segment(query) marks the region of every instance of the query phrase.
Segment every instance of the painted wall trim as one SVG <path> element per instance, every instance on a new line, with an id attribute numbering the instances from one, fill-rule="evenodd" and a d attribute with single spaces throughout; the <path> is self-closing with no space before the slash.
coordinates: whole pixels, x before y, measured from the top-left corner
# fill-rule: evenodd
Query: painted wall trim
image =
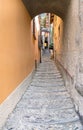
<path id="1" fill-rule="evenodd" d="M 2 128 L 6 121 L 8 117 L 8 116 L 13 110 L 18 102 L 21 98 L 25 91 L 29 85 L 33 76 L 35 71 L 34 70 L 22 81 L 24 82 L 20 82 L 22 83 L 18 85 L 18 86 L 7 98 L 0 106 L 0 128 Z"/>

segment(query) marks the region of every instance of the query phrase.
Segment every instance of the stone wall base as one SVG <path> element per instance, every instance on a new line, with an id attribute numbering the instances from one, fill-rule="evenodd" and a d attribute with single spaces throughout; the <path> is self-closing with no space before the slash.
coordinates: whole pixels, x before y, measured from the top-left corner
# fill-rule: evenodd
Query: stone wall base
<path id="1" fill-rule="evenodd" d="M 13 110 L 18 102 L 21 98 L 25 91 L 28 87 L 31 81 L 35 71 L 34 70 L 28 75 L 29 76 L 25 78 L 27 79 L 24 79 L 22 83 L 10 94 L 7 98 L 0 106 L 0 128 L 2 128 L 2 127 L 5 123 L 6 119 L 7 121 L 8 116 Z"/>
<path id="2" fill-rule="evenodd" d="M 75 109 L 80 118 L 83 124 L 83 98 L 77 91 L 75 87 L 75 85 L 73 77 L 71 77 L 71 76 L 64 67 L 58 60 L 54 61 L 56 62 L 57 66 L 61 73 L 64 79 L 64 81 L 66 88 L 68 91 L 74 104 Z"/>

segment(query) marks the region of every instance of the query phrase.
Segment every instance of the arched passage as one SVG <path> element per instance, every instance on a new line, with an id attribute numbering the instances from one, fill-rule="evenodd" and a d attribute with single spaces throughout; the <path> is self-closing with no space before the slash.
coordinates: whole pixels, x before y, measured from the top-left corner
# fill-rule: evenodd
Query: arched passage
<path id="1" fill-rule="evenodd" d="M 30 14 L 31 18 L 35 17 L 37 15 L 45 12 L 50 13 L 48 12 L 53 13 L 61 17 L 62 18 L 64 18 L 66 14 L 66 12 L 68 8 L 70 0 L 30 0 L 32 1 L 28 0 L 22 0 Z"/>
<path id="2" fill-rule="evenodd" d="M 82 112 L 83 106 L 82 104 L 83 98 L 80 97 L 80 95 L 83 96 L 83 83 L 81 83 L 83 78 L 83 64 L 82 55 L 83 49 L 82 37 L 81 37 L 83 33 L 82 32 L 82 4 L 83 4 L 82 0 L 62 0 L 30 0 L 32 1 L 26 0 L 22 0 L 26 7 L 31 17 L 32 18 L 41 13 L 47 12 L 53 13 L 57 15 L 63 19 L 64 21 L 63 39 L 63 41 L 61 45 L 60 43 L 61 50 L 59 53 L 56 51 L 57 60 L 63 73 L 66 85 L 67 85 L 68 89 L 72 94 L 73 100 L 74 98 L 76 108 L 78 108 L 77 110 L 83 117 L 83 110 Z"/>
<path id="3" fill-rule="evenodd" d="M 83 32 L 81 28 L 83 24 L 83 12 L 82 4 L 83 6 L 83 0 L 17 0 L 6 0 L 8 1 L 4 0 L 0 2 L 0 30 L 1 28 L 0 35 L 0 50 L 1 48 L 0 55 L 0 63 L 1 61 L 0 68 L 0 72 L 1 70 L 0 77 L 1 81 L 0 82 L 0 103 L 1 103 L 14 91 L 18 84 L 22 82 L 27 75 L 33 70 L 34 66 L 34 44 L 32 43 L 31 32 L 31 18 L 32 18 L 41 13 L 48 12 L 53 13 L 61 17 L 64 21 L 63 41 L 62 44 L 59 44 L 61 48 L 61 52 L 56 51 L 57 61 L 62 71 L 64 70 L 64 73 L 63 73 L 66 85 L 72 96 L 75 102 L 76 107 L 79 112 L 83 117 L 83 64 Z M 14 97 L 14 102 L 18 99 L 16 98 Z M 19 93 L 23 92 L 20 88 Z M 11 100 L 13 101 L 11 98 L 10 102 L 11 104 Z M 24 6 L 25 3 L 26 9 Z M 60 26 L 59 29 L 60 31 Z M 24 86 L 23 89 L 24 91 Z M 2 113 L 1 114 L 3 117 Z"/>

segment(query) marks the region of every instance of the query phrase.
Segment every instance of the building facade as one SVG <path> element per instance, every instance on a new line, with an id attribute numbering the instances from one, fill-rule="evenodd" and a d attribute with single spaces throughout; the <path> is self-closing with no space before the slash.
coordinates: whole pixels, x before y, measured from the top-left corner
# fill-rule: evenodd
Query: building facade
<path id="1" fill-rule="evenodd" d="M 8 115 L 13 109 L 17 103 L 20 99 L 22 95 L 28 86 L 30 82 L 35 69 L 35 61 L 39 62 L 39 58 L 40 58 L 38 46 L 39 25 L 37 17 L 36 20 L 35 18 L 37 25 L 36 23 L 35 29 L 35 33 L 36 39 L 34 38 L 33 31 L 33 25 L 31 20 L 32 20 L 23 3 L 21 0 L 2 0 L 4 1 L 0 1 L 0 105 L 0 126 L 3 124 Z M 25 85 L 25 81 L 27 80 L 27 82 Z"/>

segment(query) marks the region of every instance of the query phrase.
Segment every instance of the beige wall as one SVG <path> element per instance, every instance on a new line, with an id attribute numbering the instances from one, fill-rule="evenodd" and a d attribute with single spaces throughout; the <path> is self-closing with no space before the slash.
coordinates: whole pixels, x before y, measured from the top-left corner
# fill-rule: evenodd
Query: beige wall
<path id="1" fill-rule="evenodd" d="M 6 98 L 23 80 L 32 70 L 34 66 L 34 44 L 32 43 L 31 34 L 31 19 L 21 0 L 1 0 L 0 3 L 0 103 L 4 101 Z"/>
<path id="2" fill-rule="evenodd" d="M 59 64 L 58 64 L 60 69 L 61 69 L 63 75 L 65 80 L 65 84 L 71 95 L 73 99 L 75 106 L 77 112 L 83 117 L 83 30 L 82 32 L 83 28 L 83 7 L 82 9 L 83 1 L 81 0 L 73 0 L 73 1 L 71 0 L 67 11 L 66 14 L 66 16 L 64 20 L 64 29 L 62 25 L 61 27 L 63 30 L 63 38 L 61 43 L 61 38 L 59 41 L 58 32 L 58 25 L 62 23 L 60 19 L 59 20 L 57 23 L 56 30 L 56 38 L 54 33 L 56 47 L 56 58 Z"/>

